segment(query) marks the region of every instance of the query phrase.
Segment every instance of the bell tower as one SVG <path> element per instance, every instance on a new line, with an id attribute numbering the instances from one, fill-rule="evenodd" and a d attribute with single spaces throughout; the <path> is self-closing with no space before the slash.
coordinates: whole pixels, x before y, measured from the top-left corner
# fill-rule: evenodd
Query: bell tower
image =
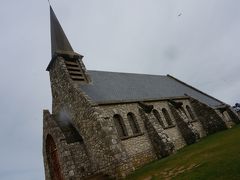
<path id="1" fill-rule="evenodd" d="M 47 71 L 50 71 L 52 67 L 52 64 L 60 58 L 63 58 L 68 72 L 70 77 L 74 82 L 79 83 L 90 83 L 90 78 L 86 71 L 85 65 L 84 64 L 82 60 L 83 56 L 75 52 L 74 51 L 57 18 L 51 6 L 50 7 L 50 16 L 51 36 L 51 50 L 52 58 L 47 68 Z"/>

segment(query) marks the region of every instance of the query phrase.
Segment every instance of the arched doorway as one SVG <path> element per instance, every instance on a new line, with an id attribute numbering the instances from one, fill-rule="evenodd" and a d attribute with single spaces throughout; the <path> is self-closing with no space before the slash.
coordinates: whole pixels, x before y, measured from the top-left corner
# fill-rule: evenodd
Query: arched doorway
<path id="1" fill-rule="evenodd" d="M 61 169 L 58 154 L 56 145 L 51 135 L 47 135 L 46 142 L 46 152 L 47 156 L 48 164 L 50 175 L 52 180 L 63 180 L 63 176 L 61 172 Z"/>

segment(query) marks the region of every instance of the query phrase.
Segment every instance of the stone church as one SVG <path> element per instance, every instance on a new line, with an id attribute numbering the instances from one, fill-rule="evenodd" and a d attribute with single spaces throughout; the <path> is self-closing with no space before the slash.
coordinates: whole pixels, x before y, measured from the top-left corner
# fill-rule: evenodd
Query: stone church
<path id="1" fill-rule="evenodd" d="M 104 179 L 108 177 L 117 178 L 124 177 L 140 167 L 152 161 L 163 158 L 172 154 L 179 149 L 196 142 L 201 138 L 208 135 L 231 127 L 240 122 L 239 117 L 227 104 L 185 83 L 170 75 L 153 75 L 86 70 L 83 61 L 83 56 L 75 52 L 71 46 L 52 8 L 50 7 L 51 40 L 52 58 L 47 68 L 50 75 L 52 98 L 52 113 L 47 110 L 43 110 L 43 152 L 46 180 L 71 180 L 100 178 Z"/>

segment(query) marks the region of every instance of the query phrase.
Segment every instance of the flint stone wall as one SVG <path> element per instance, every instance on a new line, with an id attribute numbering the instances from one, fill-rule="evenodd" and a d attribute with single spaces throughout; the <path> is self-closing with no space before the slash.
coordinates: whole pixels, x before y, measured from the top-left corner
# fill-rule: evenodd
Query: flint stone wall
<path id="1" fill-rule="evenodd" d="M 111 104 L 100 105 L 100 109 L 103 111 L 103 116 L 108 118 L 111 123 L 111 127 L 116 130 L 113 120 L 113 116 L 117 114 L 122 117 L 127 131 L 128 137 L 123 139 L 119 138 L 127 153 L 130 159 L 134 159 L 133 164 L 134 168 L 135 168 L 153 160 L 160 157 L 164 157 L 172 153 L 176 150 L 180 149 L 186 145 L 186 141 L 184 139 L 182 134 L 179 129 L 175 120 L 176 116 L 174 116 L 169 107 L 168 101 L 165 100 L 159 101 L 146 102 L 146 104 L 154 106 L 154 109 L 158 111 L 161 117 L 164 127 L 161 126 L 156 118 L 152 112 L 148 114 L 140 111 L 138 103 Z M 196 135 L 194 142 L 199 138 L 205 136 L 205 132 L 202 127 L 201 123 L 196 118 L 193 120 L 187 117 L 191 117 L 188 113 L 185 117 Z M 141 133 L 137 136 L 133 134 L 131 127 L 127 118 L 127 113 L 133 113 L 136 118 L 141 131 Z M 164 118 L 162 111 L 163 107 L 168 111 L 173 124 L 172 126 L 169 126 Z M 178 101 L 182 102 L 186 112 L 186 105 L 192 107 L 187 97 Z M 150 156 L 143 158 L 148 160 L 146 161 L 142 161 L 140 154 L 145 154 Z M 139 161 L 139 163 L 135 163 L 134 161 Z M 138 160 L 137 155 L 141 159 Z"/>
<path id="2" fill-rule="evenodd" d="M 170 110 L 167 100 L 163 100 L 161 101 L 147 102 L 146 104 L 155 106 L 154 107 L 154 109 L 158 111 L 161 117 L 161 119 L 164 125 L 164 127 L 161 126 L 156 118 L 153 113 L 146 114 L 148 118 L 154 125 L 157 130 L 158 133 L 162 133 L 166 134 L 170 141 L 174 146 L 174 150 L 176 150 L 180 149 L 186 145 L 186 144 L 176 124 L 175 120 Z M 173 124 L 174 125 L 169 126 L 163 114 L 162 110 L 164 107 L 167 111 Z"/>
<path id="3" fill-rule="evenodd" d="M 51 180 L 50 174 L 50 170 L 48 166 L 48 163 L 46 151 L 46 139 L 49 134 L 53 139 L 57 147 L 57 149 L 59 161 L 61 165 L 61 171 L 64 178 L 64 179 L 69 180 L 74 177 L 84 177 L 89 175 L 90 173 L 89 169 L 90 165 L 89 161 L 87 157 L 86 152 L 83 146 L 83 145 L 78 142 L 73 143 L 70 145 L 68 144 L 64 135 L 61 130 L 58 126 L 53 117 L 48 110 L 44 110 L 43 131 L 43 153 L 44 159 L 45 175 L 45 179 L 47 180 Z"/>
<path id="4" fill-rule="evenodd" d="M 145 128 L 144 124 L 138 113 L 138 107 L 137 103 L 131 103 L 127 104 L 123 104 L 105 105 L 101 105 L 100 108 L 103 112 L 103 116 L 108 118 L 109 120 L 110 127 L 111 127 L 117 132 L 116 128 L 114 124 L 113 117 L 116 114 L 120 115 L 122 118 L 126 127 L 126 129 L 128 136 L 122 139 L 118 137 L 118 141 L 119 140 L 126 151 L 128 156 L 128 161 L 131 162 L 134 168 L 137 168 L 156 159 L 156 155 L 150 142 L 150 140 Z M 133 113 L 135 117 L 140 129 L 140 133 L 138 134 L 133 134 L 133 132 L 129 123 L 127 116 L 128 113 Z"/>
<path id="5" fill-rule="evenodd" d="M 176 109 L 178 108 L 173 107 L 173 105 L 169 104 L 171 111 L 173 115 L 178 128 L 186 143 L 188 145 L 195 143 L 200 137 L 199 133 L 197 131 L 190 122 L 188 118 L 185 114 L 181 108 Z"/>
<path id="6" fill-rule="evenodd" d="M 177 126 L 176 118 L 180 118 L 185 121 L 190 125 L 192 129 L 198 133 L 200 137 L 204 137 L 206 134 L 205 130 L 204 130 L 202 125 L 199 120 L 198 122 L 197 116 L 193 109 L 189 100 L 189 98 L 185 97 L 187 98 L 177 98 L 173 101 L 180 102 L 183 104 L 182 107 L 184 109 L 184 113 L 186 113 L 186 116 L 182 117 L 182 112 L 178 112 L 178 110 L 174 107 L 173 106 L 170 110 L 170 105 L 167 100 L 165 101 L 154 102 L 148 103 L 154 105 L 154 109 L 158 110 L 158 111 L 160 114 L 165 125 L 164 131 L 163 132 L 167 134 L 171 140 L 171 141 L 174 145 L 175 149 L 176 150 L 180 149 L 186 145 L 186 141 L 185 141 L 183 136 L 179 128 L 180 128 L 178 124 Z M 171 118 L 173 122 L 173 126 L 168 127 L 166 121 L 162 112 L 162 108 L 164 108 L 168 111 Z M 186 106 L 189 106 L 192 110 L 192 112 L 195 118 L 193 119 L 191 119 L 190 115 L 186 108 Z M 171 112 L 174 111 L 175 113 Z"/>
<path id="7" fill-rule="evenodd" d="M 227 111 L 222 112 L 219 110 L 215 110 L 218 115 L 222 118 L 225 123 L 227 127 L 228 128 L 232 128 L 235 124 L 232 120 Z"/>
<path id="8" fill-rule="evenodd" d="M 187 97 L 175 98 L 175 101 L 183 103 L 183 112 L 170 105 L 167 100 L 152 101 L 144 102 L 148 105 L 153 105 L 154 109 L 159 112 L 163 126 L 154 115 L 153 112 L 147 113 L 140 108 L 138 103 L 126 103 L 98 105 L 91 101 L 88 96 L 83 93 L 80 88 L 80 84 L 72 81 L 68 73 L 63 57 L 59 57 L 53 64 L 50 73 L 53 101 L 53 115 L 44 110 L 44 140 L 43 149 L 46 177 L 47 180 L 50 178 L 49 171 L 46 159 L 45 146 L 45 139 L 47 134 L 52 135 L 59 151 L 60 161 L 61 166 L 65 179 L 81 178 L 87 176 L 101 173 L 109 175 L 113 177 L 123 177 L 141 166 L 158 158 L 164 157 L 183 147 L 187 144 L 194 143 L 198 138 L 227 128 L 223 118 L 212 108 L 191 98 Z M 67 113 L 70 118 L 72 123 L 83 139 L 83 143 L 67 144 L 61 129 L 56 124 L 53 117 L 57 117 L 62 112 Z M 128 136 L 124 138 L 119 138 L 113 120 L 115 114 L 121 115 L 127 130 Z M 134 135 L 126 115 L 131 112 L 135 115 L 141 132 Z M 167 111 L 172 121 L 172 125 L 168 125 L 162 111 L 164 107 Z M 238 123 L 239 117 L 227 111 L 228 117 Z M 191 117 L 185 106 L 189 106 L 192 109 L 194 117 Z"/>
<path id="9" fill-rule="evenodd" d="M 207 105 L 200 102 L 192 98 L 190 98 L 190 101 L 195 113 L 196 113 L 198 119 L 201 123 L 207 135 L 212 134 L 219 131 L 227 129 L 226 123 L 224 121 L 218 114 L 216 111 Z"/>
<path id="10" fill-rule="evenodd" d="M 184 104 L 182 106 L 184 113 L 187 115 L 181 118 L 185 119 L 183 120 L 186 122 L 190 123 L 191 126 L 196 130 L 200 137 L 201 138 L 206 136 L 206 133 L 201 123 L 198 119 L 196 112 L 195 112 L 193 107 L 192 106 L 190 101 L 188 97 L 187 99 L 180 100 L 176 100 L 176 102 L 180 102 Z M 192 113 L 194 117 L 192 118 L 188 111 L 186 107 L 188 106 L 192 111 Z"/>
<path id="11" fill-rule="evenodd" d="M 95 104 L 80 90 L 79 85 L 74 83 L 70 78 L 63 58 L 59 57 L 54 62 L 50 71 L 50 75 L 52 91 L 53 101 L 53 114 L 56 115 L 63 111 L 68 114 L 71 119 L 73 124 L 76 128 L 83 139 L 84 145 L 85 145 L 88 157 L 91 164 L 91 172 L 94 174 L 101 173 L 105 173 L 110 175 L 125 176 L 125 173 L 133 170 L 132 164 L 128 164 L 127 158 L 128 160 L 127 154 L 123 146 L 121 145 L 116 133 L 108 124 L 108 119 L 101 115 L 102 113 L 98 107 L 94 107 Z"/>
<path id="12" fill-rule="evenodd" d="M 150 138 L 152 144 L 154 148 L 156 154 L 159 159 L 163 157 L 165 157 L 171 154 L 175 149 L 174 145 L 171 141 L 171 140 L 168 136 L 168 135 L 163 132 L 162 129 L 159 124 L 157 124 L 148 117 L 145 112 L 144 113 L 142 109 L 139 109 L 140 114 L 143 120 L 148 134 Z"/>
<path id="13" fill-rule="evenodd" d="M 236 112 L 231 108 L 229 108 L 231 107 L 227 108 L 226 112 L 229 116 L 232 121 L 236 124 L 239 124 L 240 122 L 240 118 Z"/>

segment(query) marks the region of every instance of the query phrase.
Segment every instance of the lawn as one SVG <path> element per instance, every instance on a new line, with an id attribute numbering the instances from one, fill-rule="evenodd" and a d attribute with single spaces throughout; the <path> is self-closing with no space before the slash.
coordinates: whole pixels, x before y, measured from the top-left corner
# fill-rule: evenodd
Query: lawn
<path id="1" fill-rule="evenodd" d="M 239 125 L 231 129 L 220 132 L 202 139 L 197 143 L 186 147 L 180 150 L 175 154 L 168 157 L 151 163 L 139 169 L 132 174 L 127 177 L 126 179 L 152 180 L 157 179 L 188 179 L 186 180 L 192 179 L 203 180 L 209 179 L 226 180 L 226 179 L 230 180 L 235 179 L 240 180 L 240 127 Z"/>

